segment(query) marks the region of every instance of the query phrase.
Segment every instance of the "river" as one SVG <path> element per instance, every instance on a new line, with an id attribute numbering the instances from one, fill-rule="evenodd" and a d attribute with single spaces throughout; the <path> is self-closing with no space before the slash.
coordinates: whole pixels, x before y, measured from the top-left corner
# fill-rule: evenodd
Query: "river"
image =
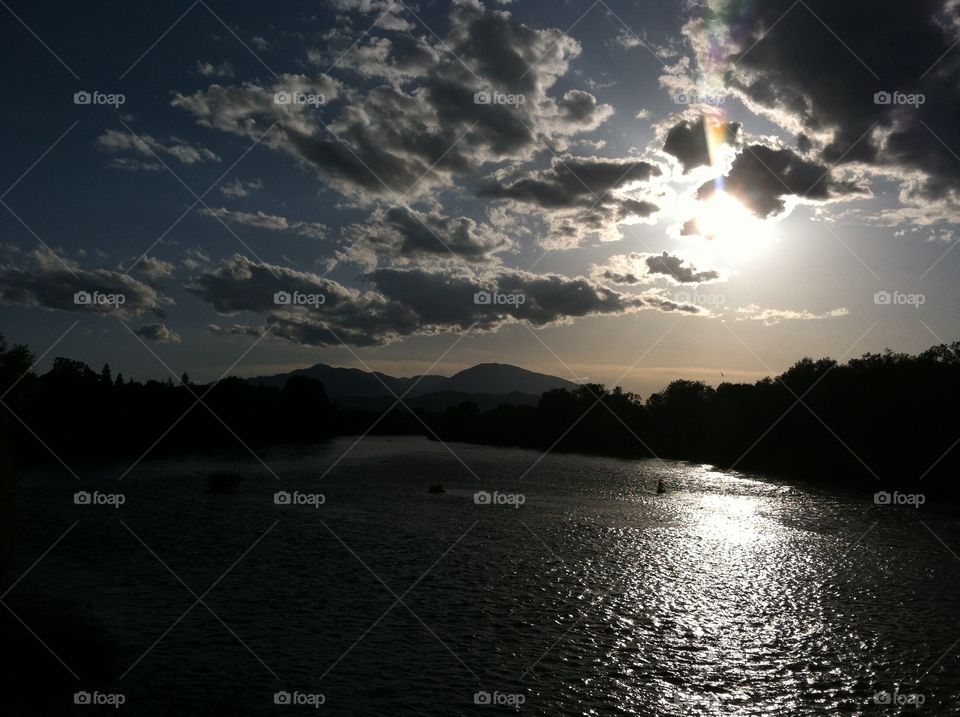
<path id="1" fill-rule="evenodd" d="M 340 438 L 322 447 L 268 449 L 252 454 L 146 460 L 118 480 L 130 464 L 77 466 L 79 482 L 58 467 L 32 471 L 18 477 L 16 575 L 24 573 L 76 521 L 75 525 L 14 588 L 14 593 L 64 595 L 94 615 L 117 648 L 117 677 L 100 692 L 125 696 L 120 714 L 537 715 L 750 715 L 912 714 L 960 715 L 960 557 L 960 512 L 951 505 L 877 505 L 871 495 L 834 492 L 682 462 L 559 455 L 458 444 L 445 445 L 411 437 Z M 237 470 L 245 477 L 232 494 L 207 493 L 206 475 L 213 470 Z M 77 490 L 92 496 L 89 504 L 73 502 Z M 661 477 L 668 492 L 654 494 Z"/>

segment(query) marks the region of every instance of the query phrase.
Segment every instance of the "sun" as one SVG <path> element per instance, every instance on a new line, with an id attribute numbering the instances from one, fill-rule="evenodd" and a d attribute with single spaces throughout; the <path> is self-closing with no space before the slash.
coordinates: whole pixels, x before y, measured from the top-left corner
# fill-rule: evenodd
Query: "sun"
<path id="1" fill-rule="evenodd" d="M 745 208 L 736 200 L 725 192 L 717 190 L 709 199 L 702 201 L 695 217 L 695 225 L 696 233 L 709 240 L 724 239 L 740 232 L 746 212 Z"/>
<path id="2" fill-rule="evenodd" d="M 772 235 L 768 224 L 754 215 L 735 198 L 721 189 L 717 189 L 708 199 L 696 202 L 693 221 L 689 224 L 687 232 L 709 241 L 708 253 L 730 261 L 740 261 L 749 258 L 762 251 L 767 246 Z"/>

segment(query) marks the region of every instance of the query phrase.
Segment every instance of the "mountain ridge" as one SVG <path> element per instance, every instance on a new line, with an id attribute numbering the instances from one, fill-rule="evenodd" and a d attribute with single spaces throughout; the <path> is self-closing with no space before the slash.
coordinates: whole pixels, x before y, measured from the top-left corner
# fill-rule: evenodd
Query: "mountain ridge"
<path id="1" fill-rule="evenodd" d="M 377 371 L 368 371 L 351 367 L 337 367 L 320 363 L 284 373 L 248 378 L 248 382 L 259 385 L 281 387 L 291 376 L 305 376 L 322 382 L 329 398 L 343 405 L 367 406 L 379 403 L 378 399 L 394 399 L 394 395 L 418 400 L 419 404 L 443 405 L 445 400 L 461 402 L 477 395 L 486 405 L 500 397 L 505 404 L 534 404 L 541 394 L 554 388 L 575 389 L 577 384 L 561 378 L 502 363 L 481 363 L 458 372 L 449 377 L 436 374 L 422 374 L 409 377 L 397 377 Z"/>

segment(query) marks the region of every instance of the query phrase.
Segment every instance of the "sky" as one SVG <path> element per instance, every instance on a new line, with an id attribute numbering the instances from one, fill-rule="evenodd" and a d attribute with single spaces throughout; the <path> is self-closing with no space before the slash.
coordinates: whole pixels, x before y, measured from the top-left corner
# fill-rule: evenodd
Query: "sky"
<path id="1" fill-rule="evenodd" d="M 7 0 L 0 4 L 5 109 L 0 118 L 0 329 L 8 342 L 29 344 L 44 371 L 55 356 L 68 356 L 142 380 L 186 372 L 196 381 L 274 373 L 321 362 L 400 374 L 452 373 L 481 362 L 509 363 L 567 378 L 622 386 L 645 397 L 675 379 L 747 381 L 781 372 L 803 356 L 844 358 L 887 349 L 913 352 L 958 338 L 960 182 L 960 4 L 956 0 L 856 3 L 825 0 L 490 1 L 418 2 L 356 0 L 268 3 L 195 2 L 70 4 Z"/>

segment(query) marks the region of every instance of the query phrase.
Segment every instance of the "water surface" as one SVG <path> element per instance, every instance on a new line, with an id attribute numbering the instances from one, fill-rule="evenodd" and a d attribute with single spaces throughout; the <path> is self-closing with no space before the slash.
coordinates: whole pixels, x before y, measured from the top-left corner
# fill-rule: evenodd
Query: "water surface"
<path id="1" fill-rule="evenodd" d="M 686 463 L 560 455 L 434 442 L 409 437 L 365 438 L 344 456 L 356 438 L 343 438 L 321 447 L 259 451 L 269 470 L 249 455 L 145 461 L 117 483 L 127 464 L 79 467 L 80 482 L 53 468 L 19 477 L 17 575 L 27 569 L 74 521 L 81 521 L 15 588 L 25 594 L 55 593 L 88 606 L 116 645 L 120 666 L 113 688 L 127 695 L 127 714 L 265 714 L 406 715 L 508 714 L 547 715 L 746 715 L 909 714 L 912 705 L 876 705 L 876 693 L 923 694 L 923 713 L 960 714 L 960 646 L 945 654 L 960 636 L 960 558 L 960 522 L 951 506 L 874 506 L 870 496 L 832 493 Z M 209 494 L 204 483 L 209 470 L 240 470 L 246 477 L 233 495 Z M 73 505 L 74 490 L 124 493 L 124 507 Z M 277 691 L 325 696 L 320 708 L 273 705 Z M 275 491 L 324 496 L 321 506 L 274 504 Z M 503 504 L 476 504 L 477 490 L 523 497 Z M 444 495 L 428 494 L 430 484 L 444 485 Z M 669 493 L 652 494 L 662 476 Z"/>

